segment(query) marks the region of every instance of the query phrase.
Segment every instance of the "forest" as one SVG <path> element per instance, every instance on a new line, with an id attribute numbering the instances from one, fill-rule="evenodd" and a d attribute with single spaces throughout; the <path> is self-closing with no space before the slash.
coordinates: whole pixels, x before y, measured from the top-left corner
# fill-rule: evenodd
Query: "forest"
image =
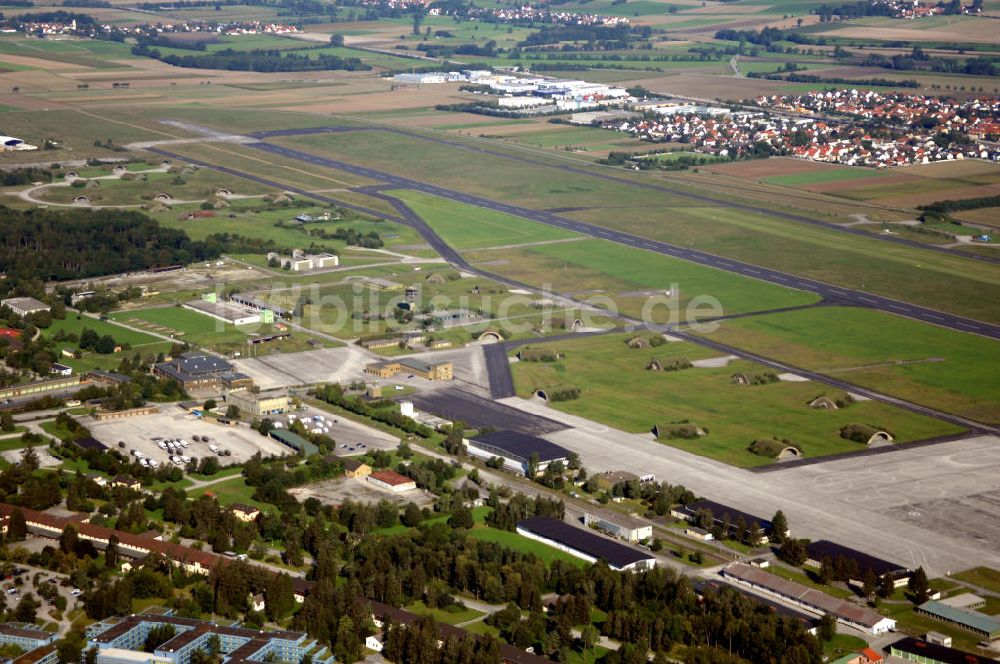
<path id="1" fill-rule="evenodd" d="M 142 270 L 154 267 L 189 263 L 218 257 L 220 250 L 190 239 L 183 231 L 164 228 L 138 211 L 90 210 L 55 211 L 36 209 L 23 211 L 0 207 L 0 225 L 5 231 L 0 237 L 0 269 L 11 281 L 36 279 L 49 280 L 75 279 Z"/>

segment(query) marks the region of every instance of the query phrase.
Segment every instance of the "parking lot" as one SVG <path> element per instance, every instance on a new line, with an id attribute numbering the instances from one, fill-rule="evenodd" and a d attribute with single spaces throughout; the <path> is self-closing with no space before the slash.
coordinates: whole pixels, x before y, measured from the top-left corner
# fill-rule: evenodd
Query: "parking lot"
<path id="1" fill-rule="evenodd" d="M 162 466 L 170 463 L 168 451 L 160 448 L 156 439 L 185 440 L 189 446 L 173 454 L 177 456 L 184 455 L 193 459 L 218 454 L 209 447 L 214 445 L 221 451 L 229 450 L 230 455 L 218 457 L 221 464 L 227 465 L 245 462 L 259 451 L 265 456 L 290 454 L 291 450 L 282 444 L 251 429 L 247 425 L 227 426 L 199 418 L 173 406 L 166 406 L 162 412 L 115 421 L 86 423 L 92 435 L 107 446 L 128 454 L 134 449 Z M 195 436 L 209 438 L 208 442 L 194 440 Z"/>
<path id="2" fill-rule="evenodd" d="M 341 455 L 362 454 L 367 451 L 375 449 L 393 449 L 399 444 L 399 438 L 345 418 L 311 406 L 307 407 L 290 415 L 307 423 L 307 429 L 311 430 L 321 424 L 329 430 L 321 432 L 337 441 L 336 454 Z M 289 428 L 290 414 L 271 416 L 272 421 L 281 424 L 282 428 Z M 315 416 L 324 417 L 322 424 L 312 421 Z"/>
<path id="3" fill-rule="evenodd" d="M 71 610 L 76 609 L 80 599 L 81 590 L 72 587 L 67 576 L 25 564 L 5 563 L 3 567 L 2 592 L 7 605 L 12 608 L 30 593 L 40 604 L 36 613 L 37 617 L 47 622 L 54 620 L 51 614 L 56 608 L 54 592 L 65 599 L 67 609 L 63 614 L 62 620 L 58 621 L 61 629 L 69 629 L 69 621 L 66 616 Z M 47 545 L 52 546 L 52 540 L 29 536 L 23 544 L 29 551 L 36 551 Z"/>

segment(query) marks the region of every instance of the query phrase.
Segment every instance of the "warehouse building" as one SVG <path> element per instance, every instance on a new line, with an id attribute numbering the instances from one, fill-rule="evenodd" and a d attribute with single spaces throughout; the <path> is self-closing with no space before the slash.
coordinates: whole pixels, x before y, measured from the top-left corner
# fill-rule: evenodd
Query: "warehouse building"
<path id="1" fill-rule="evenodd" d="M 614 537 L 634 543 L 652 539 L 652 524 L 647 521 L 622 514 L 612 512 L 602 511 L 600 512 L 588 512 L 584 514 L 583 519 L 584 525 L 600 530 Z"/>
<path id="2" fill-rule="evenodd" d="M 873 635 L 879 635 L 895 629 L 896 621 L 884 616 L 869 608 L 855 604 L 847 600 L 836 598 L 822 592 L 772 574 L 761 569 L 742 563 L 733 563 L 722 570 L 721 574 L 732 583 L 752 588 L 758 592 L 776 597 L 801 608 L 819 615 L 830 614 L 839 622 Z"/>
<path id="3" fill-rule="evenodd" d="M 5 307 L 10 308 L 13 313 L 21 317 L 40 312 L 49 312 L 52 308 L 43 302 L 31 297 L 16 297 L 0 300 L 0 308 Z"/>
<path id="4" fill-rule="evenodd" d="M 274 315 L 270 310 L 255 310 L 230 302 L 218 302 L 214 293 L 208 295 L 201 299 L 189 301 L 181 305 L 185 308 L 233 325 L 243 325 L 259 323 L 273 323 Z"/>
<path id="5" fill-rule="evenodd" d="M 475 436 L 465 441 L 468 453 L 479 458 L 487 460 L 500 457 L 504 462 L 504 469 L 528 475 L 533 455 L 536 460 L 534 467 L 534 474 L 542 473 L 551 463 L 560 462 L 567 463 L 570 453 L 567 449 L 541 438 L 513 431 L 499 431 Z"/>
<path id="6" fill-rule="evenodd" d="M 292 432 L 282 429 L 273 429 L 268 433 L 271 437 L 303 454 L 304 457 L 309 457 L 319 452 L 319 448 L 311 442 Z"/>
<path id="7" fill-rule="evenodd" d="M 841 562 L 840 568 L 852 570 L 850 582 L 856 585 L 862 585 L 869 569 L 878 578 L 891 578 L 895 587 L 905 586 L 913 571 L 899 565 L 854 549 L 826 540 L 818 540 L 807 544 L 807 557 L 806 564 L 817 568 L 821 567 L 824 559 L 828 559 L 834 564 Z"/>
<path id="8" fill-rule="evenodd" d="M 416 482 L 412 479 L 394 471 L 390 470 L 382 470 L 373 472 L 367 476 L 368 482 L 380 488 L 397 493 L 413 490 L 417 488 Z"/>
<path id="9" fill-rule="evenodd" d="M 227 393 L 225 399 L 227 405 L 235 405 L 240 411 L 241 415 L 251 415 L 256 418 L 269 415 L 285 413 L 288 409 L 288 395 L 286 391 L 275 391 L 255 393 L 246 390 Z"/>
<path id="10" fill-rule="evenodd" d="M 530 539 L 536 540 L 592 563 L 603 559 L 613 570 L 624 571 L 641 571 L 651 569 L 656 566 L 656 558 L 647 553 L 558 520 L 546 517 L 532 517 L 518 522 L 516 529 L 518 533 Z"/>

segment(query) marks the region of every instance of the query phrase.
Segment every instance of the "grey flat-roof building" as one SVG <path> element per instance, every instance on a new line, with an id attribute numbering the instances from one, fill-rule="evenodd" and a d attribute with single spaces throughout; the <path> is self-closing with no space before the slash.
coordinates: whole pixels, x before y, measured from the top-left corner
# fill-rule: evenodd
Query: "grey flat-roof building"
<path id="1" fill-rule="evenodd" d="M 0 307 L 8 307 L 17 315 L 22 317 L 37 312 L 50 311 L 51 307 L 43 302 L 31 297 L 17 297 L 0 300 Z"/>
<path id="2" fill-rule="evenodd" d="M 535 473 L 543 472 L 552 462 L 566 462 L 570 453 L 567 449 L 541 438 L 513 431 L 498 431 L 492 433 L 474 436 L 467 441 L 467 449 L 471 455 L 486 459 L 498 457 L 504 460 L 504 467 L 514 472 L 528 474 L 533 454 L 537 460 L 535 467 Z"/>

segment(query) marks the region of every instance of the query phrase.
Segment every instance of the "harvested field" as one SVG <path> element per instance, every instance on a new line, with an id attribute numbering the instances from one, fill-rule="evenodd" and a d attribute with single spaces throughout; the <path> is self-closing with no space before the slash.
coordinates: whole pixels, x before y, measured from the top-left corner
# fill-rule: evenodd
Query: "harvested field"
<path id="1" fill-rule="evenodd" d="M 954 213 L 952 217 L 961 221 L 975 224 L 979 224 L 996 228 L 1000 228 L 1000 207 L 994 207 L 975 210 L 971 210 Z"/>

